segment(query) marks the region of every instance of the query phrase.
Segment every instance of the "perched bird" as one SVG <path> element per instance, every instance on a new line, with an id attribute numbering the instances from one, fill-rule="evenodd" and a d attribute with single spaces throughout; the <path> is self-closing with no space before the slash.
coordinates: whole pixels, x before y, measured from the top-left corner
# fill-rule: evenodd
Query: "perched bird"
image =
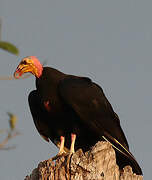
<path id="1" fill-rule="evenodd" d="M 25 73 L 29 72 L 33 74 L 36 78 L 36 90 L 32 91 L 29 95 L 28 99 L 31 112 L 36 127 L 41 136 L 47 141 L 51 140 L 55 145 L 59 147 L 59 151 L 58 155 L 67 152 L 73 153 L 76 149 L 82 148 L 83 151 L 86 151 L 98 141 L 102 140 L 110 142 L 114 146 L 116 153 L 117 163 L 121 169 L 126 165 L 132 165 L 133 171 L 137 174 L 142 174 L 142 171 L 140 167 L 134 157 L 129 150 L 129 148 L 127 140 L 120 125 L 120 121 L 118 115 L 114 111 L 111 105 L 105 96 L 103 91 L 101 87 L 86 77 L 80 77 L 72 75 L 65 74 L 57 70 L 50 67 L 43 67 L 38 59 L 34 56 L 30 56 L 22 59 L 15 72 L 14 75 L 15 78 L 19 78 Z"/>

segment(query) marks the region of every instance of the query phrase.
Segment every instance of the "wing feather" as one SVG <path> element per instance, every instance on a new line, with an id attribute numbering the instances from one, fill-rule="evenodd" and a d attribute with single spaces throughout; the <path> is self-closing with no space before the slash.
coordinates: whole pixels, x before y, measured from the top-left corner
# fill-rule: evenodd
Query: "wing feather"
<path id="1" fill-rule="evenodd" d="M 31 112 L 34 122 L 35 126 L 42 138 L 48 142 L 49 142 L 49 130 L 47 124 L 44 123 L 44 118 L 46 121 L 47 117 L 47 112 L 44 112 L 44 111 L 41 107 L 38 95 L 37 96 L 37 91 L 35 90 L 33 91 L 29 94 L 29 95 L 28 99 Z"/>
<path id="2" fill-rule="evenodd" d="M 58 91 L 61 97 L 64 101 L 66 103 L 73 108 L 76 113 L 78 114 L 82 121 L 83 121 L 89 126 L 97 133 L 101 136 L 103 135 L 107 136 L 103 133 L 105 132 L 109 134 L 114 138 L 118 140 L 124 147 L 128 149 L 129 147 L 127 141 L 123 132 L 120 126 L 120 122 L 118 117 L 114 111 L 111 105 L 105 96 L 103 91 L 101 87 L 100 87 L 94 83 L 88 78 L 69 77 L 64 79 L 60 82 L 58 87 Z"/>
<path id="3" fill-rule="evenodd" d="M 120 121 L 118 115 L 114 112 L 112 107 L 111 105 L 105 96 L 103 91 L 101 87 L 98 85 L 92 82 L 89 78 L 84 78 L 74 77 L 69 76 L 61 81 L 59 84 L 58 88 L 58 92 L 60 96 L 66 104 L 73 108 L 73 109 L 78 115 L 83 122 L 87 124 L 85 125 L 93 130 L 91 131 L 94 132 L 98 134 L 101 138 L 111 143 L 112 145 L 116 150 L 116 155 L 117 153 L 119 154 L 118 159 L 122 157 L 123 160 L 125 156 L 130 161 L 124 160 L 125 161 L 132 166 L 134 171 L 138 174 L 142 174 L 141 168 L 140 167 L 132 154 L 130 153 L 128 143 L 122 129 L 120 125 Z M 123 161 L 122 164 L 123 166 Z"/>

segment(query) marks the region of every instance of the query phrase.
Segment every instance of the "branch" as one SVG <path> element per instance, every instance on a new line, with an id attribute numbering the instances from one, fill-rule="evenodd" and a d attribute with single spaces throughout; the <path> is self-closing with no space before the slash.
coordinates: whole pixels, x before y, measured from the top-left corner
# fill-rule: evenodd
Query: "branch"
<path id="1" fill-rule="evenodd" d="M 143 177 L 139 175 L 133 174 L 132 169 L 130 166 L 126 166 L 121 173 L 118 166 L 116 163 L 116 159 L 115 152 L 110 143 L 106 142 L 98 142 L 92 149 L 84 154 L 80 148 L 76 153 L 72 155 L 70 159 L 66 156 L 61 156 L 61 157 L 57 159 L 55 163 L 50 159 L 39 163 L 38 167 L 37 168 L 33 170 L 32 174 L 30 176 L 26 176 L 25 180 L 42 180 L 46 179 L 53 180 L 143 180 Z"/>

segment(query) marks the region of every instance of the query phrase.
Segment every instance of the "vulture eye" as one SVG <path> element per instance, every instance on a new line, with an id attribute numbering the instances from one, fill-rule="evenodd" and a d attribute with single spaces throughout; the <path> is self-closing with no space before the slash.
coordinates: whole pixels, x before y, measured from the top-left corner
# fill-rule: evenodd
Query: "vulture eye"
<path id="1" fill-rule="evenodd" d="M 25 61 L 23 61 L 22 64 L 26 65 L 28 63 Z"/>

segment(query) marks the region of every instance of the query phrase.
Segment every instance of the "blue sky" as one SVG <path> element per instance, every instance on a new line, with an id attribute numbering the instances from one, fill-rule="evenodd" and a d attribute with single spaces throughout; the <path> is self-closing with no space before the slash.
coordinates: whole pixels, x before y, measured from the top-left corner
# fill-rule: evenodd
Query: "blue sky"
<path id="1" fill-rule="evenodd" d="M 0 76 L 12 75 L 16 67 L 22 58 L 29 55 L 34 55 L 38 57 L 41 62 L 47 61 L 47 65 L 58 69 L 66 73 L 89 77 L 101 86 L 117 114 L 119 115 L 122 127 L 126 135 L 132 152 L 141 166 L 145 175 L 144 179 L 150 179 L 151 175 L 151 154 L 152 150 L 151 139 L 151 131 L 152 123 L 151 119 L 152 95 L 151 97 L 152 87 L 151 79 L 152 75 L 152 20 L 151 22 L 152 13 L 151 9 L 152 5 L 152 1 L 130 0 L 126 1 L 110 0 L 106 1 L 96 0 L 95 1 L 87 0 L 68 1 L 64 0 L 60 1 L 40 0 L 35 1 L 29 0 L 15 0 L 11 1 L 7 0 L 2 0 L 0 4 L 0 16 L 2 20 L 2 39 L 13 43 L 19 47 L 20 51 L 19 58 L 4 51 L 0 50 L 0 68 L 1 66 Z M 31 77 L 24 80 L 1 81 L 0 92 L 0 106 L 1 128 L 8 128 L 8 117 L 5 112 L 10 111 L 15 113 L 18 117 L 17 129 L 23 134 L 11 140 L 10 145 L 17 144 L 17 148 L 10 151 L 1 151 L 0 154 L 1 161 L 0 166 L 1 171 L 0 175 L 0 179 L 9 180 L 23 179 L 28 174 L 37 166 L 38 162 L 42 161 L 51 157 L 57 153 L 57 148 L 51 143 L 49 144 L 42 139 L 35 128 L 28 106 L 28 95 L 35 87 L 35 78 Z"/>

